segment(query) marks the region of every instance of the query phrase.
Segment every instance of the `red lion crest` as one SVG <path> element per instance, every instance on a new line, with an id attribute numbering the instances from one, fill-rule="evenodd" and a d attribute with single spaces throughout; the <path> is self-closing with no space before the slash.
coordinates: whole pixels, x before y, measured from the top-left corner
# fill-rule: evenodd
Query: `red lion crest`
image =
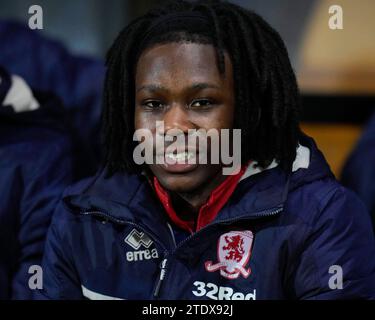
<path id="1" fill-rule="evenodd" d="M 226 246 L 223 246 L 223 250 L 227 250 L 228 251 L 226 256 L 224 257 L 228 260 L 234 260 L 238 262 L 241 261 L 242 257 L 243 256 L 245 251 L 244 250 L 243 245 L 244 241 L 242 237 L 240 235 L 236 235 L 234 236 L 230 236 L 232 237 L 226 236 L 224 237 L 227 244 Z"/>
<path id="2" fill-rule="evenodd" d="M 210 272 L 214 272 L 220 269 L 220 274 L 227 279 L 234 279 L 238 278 L 240 274 L 245 278 L 249 276 L 251 272 L 250 268 L 245 268 L 250 258 L 253 239 L 253 233 L 250 231 L 231 231 L 221 236 L 218 242 L 217 255 L 219 262 L 214 264 L 210 261 L 205 261 L 205 269 Z"/>

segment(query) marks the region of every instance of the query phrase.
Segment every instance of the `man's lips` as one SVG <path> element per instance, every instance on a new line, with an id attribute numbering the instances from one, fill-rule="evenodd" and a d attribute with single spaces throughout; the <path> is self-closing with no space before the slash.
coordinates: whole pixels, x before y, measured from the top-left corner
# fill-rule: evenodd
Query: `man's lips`
<path id="1" fill-rule="evenodd" d="M 166 172 L 173 173 L 186 173 L 190 172 L 194 170 L 198 167 L 198 164 L 196 163 L 192 164 L 186 163 L 188 162 L 181 163 L 177 162 L 173 164 L 168 164 L 166 161 L 165 163 L 160 165 Z"/>
<path id="2" fill-rule="evenodd" d="M 177 152 L 175 153 L 173 152 L 165 153 L 164 158 L 165 159 L 167 164 L 181 163 L 192 162 L 196 162 L 196 153 L 194 153 L 190 151 L 185 151 L 181 152 Z"/>
<path id="3" fill-rule="evenodd" d="M 188 148 L 184 147 L 178 148 L 174 148 L 170 150 L 168 147 L 164 148 L 157 148 L 156 146 L 156 154 L 162 156 L 168 153 L 175 153 L 190 152 L 196 154 L 199 152 L 201 152 L 204 150 L 199 150 L 196 148 Z"/>
<path id="4" fill-rule="evenodd" d="M 165 171 L 172 173 L 186 173 L 195 169 L 198 165 L 198 153 L 196 149 L 181 149 L 179 150 L 173 150 L 173 152 L 168 151 L 164 150 L 158 154 L 158 158 L 162 160 L 160 165 L 164 168 Z"/>

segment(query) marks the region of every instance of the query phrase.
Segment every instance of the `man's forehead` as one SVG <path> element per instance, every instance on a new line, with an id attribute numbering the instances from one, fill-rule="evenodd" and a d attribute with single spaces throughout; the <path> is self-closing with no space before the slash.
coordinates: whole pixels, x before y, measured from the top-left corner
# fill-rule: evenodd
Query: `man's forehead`
<path id="1" fill-rule="evenodd" d="M 221 83 L 222 77 L 219 72 L 216 61 L 216 53 L 214 47 L 209 45 L 190 43 L 169 43 L 155 46 L 145 51 L 141 56 L 138 62 L 137 69 L 137 82 L 152 82 L 169 82 L 178 79 L 187 81 L 191 83 L 201 83 L 212 82 Z M 226 66 L 226 70 L 229 71 L 230 65 L 229 58 L 227 56 Z"/>

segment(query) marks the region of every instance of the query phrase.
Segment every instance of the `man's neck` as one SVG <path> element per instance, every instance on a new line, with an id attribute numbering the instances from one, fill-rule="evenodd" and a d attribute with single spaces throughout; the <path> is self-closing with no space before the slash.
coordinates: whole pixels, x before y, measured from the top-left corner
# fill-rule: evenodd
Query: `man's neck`
<path id="1" fill-rule="evenodd" d="M 222 175 L 222 170 L 219 170 L 218 174 L 212 179 L 207 183 L 196 189 L 192 192 L 182 193 L 171 193 L 171 197 L 173 205 L 176 211 L 180 216 L 184 220 L 195 220 L 197 217 L 200 209 L 208 200 L 211 194 L 211 192 L 225 180 L 227 176 Z"/>

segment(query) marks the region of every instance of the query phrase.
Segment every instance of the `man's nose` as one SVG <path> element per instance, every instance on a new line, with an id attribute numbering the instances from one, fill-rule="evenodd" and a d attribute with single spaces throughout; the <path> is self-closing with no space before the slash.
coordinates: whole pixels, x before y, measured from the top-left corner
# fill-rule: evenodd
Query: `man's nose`
<path id="1" fill-rule="evenodd" d="M 191 122 L 189 118 L 188 110 L 183 105 L 179 104 L 174 104 L 168 109 L 164 115 L 163 122 L 164 120 L 164 128 L 166 133 L 170 130 L 179 130 L 187 134 L 189 129 L 194 129 L 194 125 Z"/>

